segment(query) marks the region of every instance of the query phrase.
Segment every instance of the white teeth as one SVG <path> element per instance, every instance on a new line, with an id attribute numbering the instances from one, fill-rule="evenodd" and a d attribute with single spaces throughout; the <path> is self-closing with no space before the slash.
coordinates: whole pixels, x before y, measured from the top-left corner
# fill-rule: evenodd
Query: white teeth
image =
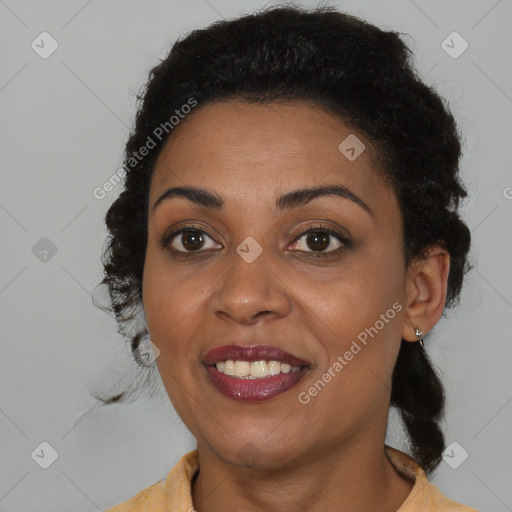
<path id="1" fill-rule="evenodd" d="M 236 360 L 234 364 L 234 375 L 238 377 L 245 377 L 250 375 L 250 363 L 246 361 L 240 361 Z"/>
<path id="2" fill-rule="evenodd" d="M 276 375 L 280 373 L 281 369 L 281 363 L 277 361 L 269 361 L 268 364 L 268 370 L 270 375 Z"/>
<path id="3" fill-rule="evenodd" d="M 277 375 L 280 373 L 300 372 L 300 366 L 293 367 L 286 363 L 281 363 L 275 360 L 267 361 L 263 360 L 250 362 L 241 360 L 228 360 L 224 362 L 219 362 L 215 365 L 218 371 L 226 375 L 234 376 L 238 378 L 253 379 Z"/>
<path id="4" fill-rule="evenodd" d="M 289 364 L 283 363 L 281 365 L 281 372 L 284 373 L 289 373 L 291 369 L 291 366 Z"/>
<path id="5" fill-rule="evenodd" d="M 269 373 L 268 366 L 266 361 L 262 360 L 263 361 L 255 361 L 250 363 L 250 375 L 253 377 L 264 377 L 268 375 Z"/>
<path id="6" fill-rule="evenodd" d="M 217 367 L 217 369 L 227 375 L 235 375 L 234 366 L 234 361 L 232 360 L 227 360 L 224 364 L 224 368 L 225 369 L 221 370 Z"/>

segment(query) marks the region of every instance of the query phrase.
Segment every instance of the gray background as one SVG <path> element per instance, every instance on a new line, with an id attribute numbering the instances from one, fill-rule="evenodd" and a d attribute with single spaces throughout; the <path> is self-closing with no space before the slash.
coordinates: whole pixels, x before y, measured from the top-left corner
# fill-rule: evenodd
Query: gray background
<path id="1" fill-rule="evenodd" d="M 214 21 L 250 12 L 269 3 L 257 0 L 120 1 L 28 1 L 0 0 L 1 66 L 0 84 L 2 185 L 0 191 L 0 224 L 3 232 L 0 278 L 0 307 L 3 335 L 0 380 L 0 511 L 90 511 L 106 509 L 166 476 L 182 454 L 194 447 L 194 441 L 161 393 L 122 406 L 98 407 L 88 391 L 141 383 L 125 343 L 116 332 L 115 321 L 92 305 L 91 294 L 103 275 L 99 259 L 105 238 L 103 215 L 120 190 L 120 185 L 100 201 L 91 192 L 106 181 L 122 164 L 122 149 L 135 115 L 135 95 L 156 60 L 177 37 Z M 449 101 L 465 138 L 462 173 L 471 194 L 463 209 L 473 236 L 472 262 L 475 268 L 467 277 L 460 307 L 449 311 L 425 340 L 428 352 L 441 371 L 448 395 L 447 443 L 457 442 L 469 456 L 456 470 L 443 460 L 432 480 L 448 497 L 485 511 L 502 512 L 512 509 L 511 465 L 512 387 L 510 373 L 512 317 L 512 280 L 509 266 L 512 243 L 511 223 L 512 205 L 511 140 L 512 86 L 510 69 L 512 5 L 509 1 L 365 1 L 329 2 L 386 28 L 407 32 L 421 74 Z M 60 47 L 44 60 L 30 46 L 43 30 L 49 32 Z M 45 440 L 59 453 L 49 469 L 42 469 L 30 455 Z M 470 44 L 459 58 L 449 56 L 440 44 L 455 30 Z M 405 447 L 403 435 L 393 414 L 387 442 L 399 448 Z M 41 261 L 36 244 L 46 236 L 58 250 Z M 461 457 L 462 449 L 456 445 L 451 458 Z"/>

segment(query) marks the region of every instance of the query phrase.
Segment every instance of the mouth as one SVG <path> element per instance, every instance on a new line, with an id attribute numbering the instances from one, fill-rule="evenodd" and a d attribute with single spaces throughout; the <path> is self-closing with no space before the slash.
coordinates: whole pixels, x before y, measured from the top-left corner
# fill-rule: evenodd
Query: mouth
<path id="1" fill-rule="evenodd" d="M 223 345 L 215 348 L 207 352 L 202 361 L 208 373 L 211 382 L 217 390 L 229 398 L 234 400 L 256 402 L 269 399 L 281 394 L 295 387 L 306 374 L 311 367 L 309 363 L 289 353 L 275 347 L 264 345 L 245 347 L 237 345 Z"/>

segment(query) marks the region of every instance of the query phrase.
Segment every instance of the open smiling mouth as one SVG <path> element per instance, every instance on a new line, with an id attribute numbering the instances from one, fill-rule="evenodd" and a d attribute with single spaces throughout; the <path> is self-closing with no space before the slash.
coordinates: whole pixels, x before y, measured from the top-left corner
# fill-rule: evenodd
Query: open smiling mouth
<path id="1" fill-rule="evenodd" d="M 223 345 L 208 351 L 204 357 L 203 362 L 213 385 L 226 396 L 234 400 L 255 402 L 270 399 L 289 390 L 298 384 L 308 371 L 310 367 L 309 363 L 277 348 L 265 345 L 246 347 L 235 345 Z"/>

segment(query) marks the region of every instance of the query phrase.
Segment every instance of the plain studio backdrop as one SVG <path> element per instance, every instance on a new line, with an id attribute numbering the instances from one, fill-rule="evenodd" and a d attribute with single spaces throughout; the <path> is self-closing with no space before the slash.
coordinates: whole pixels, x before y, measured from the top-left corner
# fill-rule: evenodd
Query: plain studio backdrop
<path id="1" fill-rule="evenodd" d="M 1 156 L 0 222 L 2 230 L 0 293 L 2 336 L 0 383 L 0 510 L 6 512 L 99 511 L 127 499 L 167 475 L 181 455 L 195 447 L 194 439 L 177 417 L 164 394 L 142 392 L 134 403 L 99 407 L 91 396 L 90 390 L 114 390 L 126 385 L 142 385 L 125 341 L 117 334 L 114 320 L 94 306 L 91 296 L 102 277 L 100 257 L 105 238 L 104 214 L 121 189 L 121 184 L 103 194 L 95 194 L 122 165 L 122 152 L 135 115 L 135 96 L 150 71 L 178 36 L 222 18 L 231 18 L 274 3 L 255 0 L 45 1 L 0 0 L 1 70 L 0 80 Z M 328 4 L 387 28 L 406 33 L 421 75 L 448 100 L 465 139 L 461 172 L 471 196 L 462 210 L 472 232 L 471 273 L 467 275 L 459 307 L 450 310 L 425 340 L 426 349 L 442 374 L 448 397 L 446 437 L 450 450 L 431 480 L 450 498 L 487 512 L 512 511 L 512 442 L 512 387 L 510 373 L 512 318 L 512 279 L 510 270 L 512 202 L 512 73 L 510 68 L 512 5 L 510 1 L 353 0 Z M 387 442 L 401 450 L 407 445 L 396 416 L 392 413 Z"/>

